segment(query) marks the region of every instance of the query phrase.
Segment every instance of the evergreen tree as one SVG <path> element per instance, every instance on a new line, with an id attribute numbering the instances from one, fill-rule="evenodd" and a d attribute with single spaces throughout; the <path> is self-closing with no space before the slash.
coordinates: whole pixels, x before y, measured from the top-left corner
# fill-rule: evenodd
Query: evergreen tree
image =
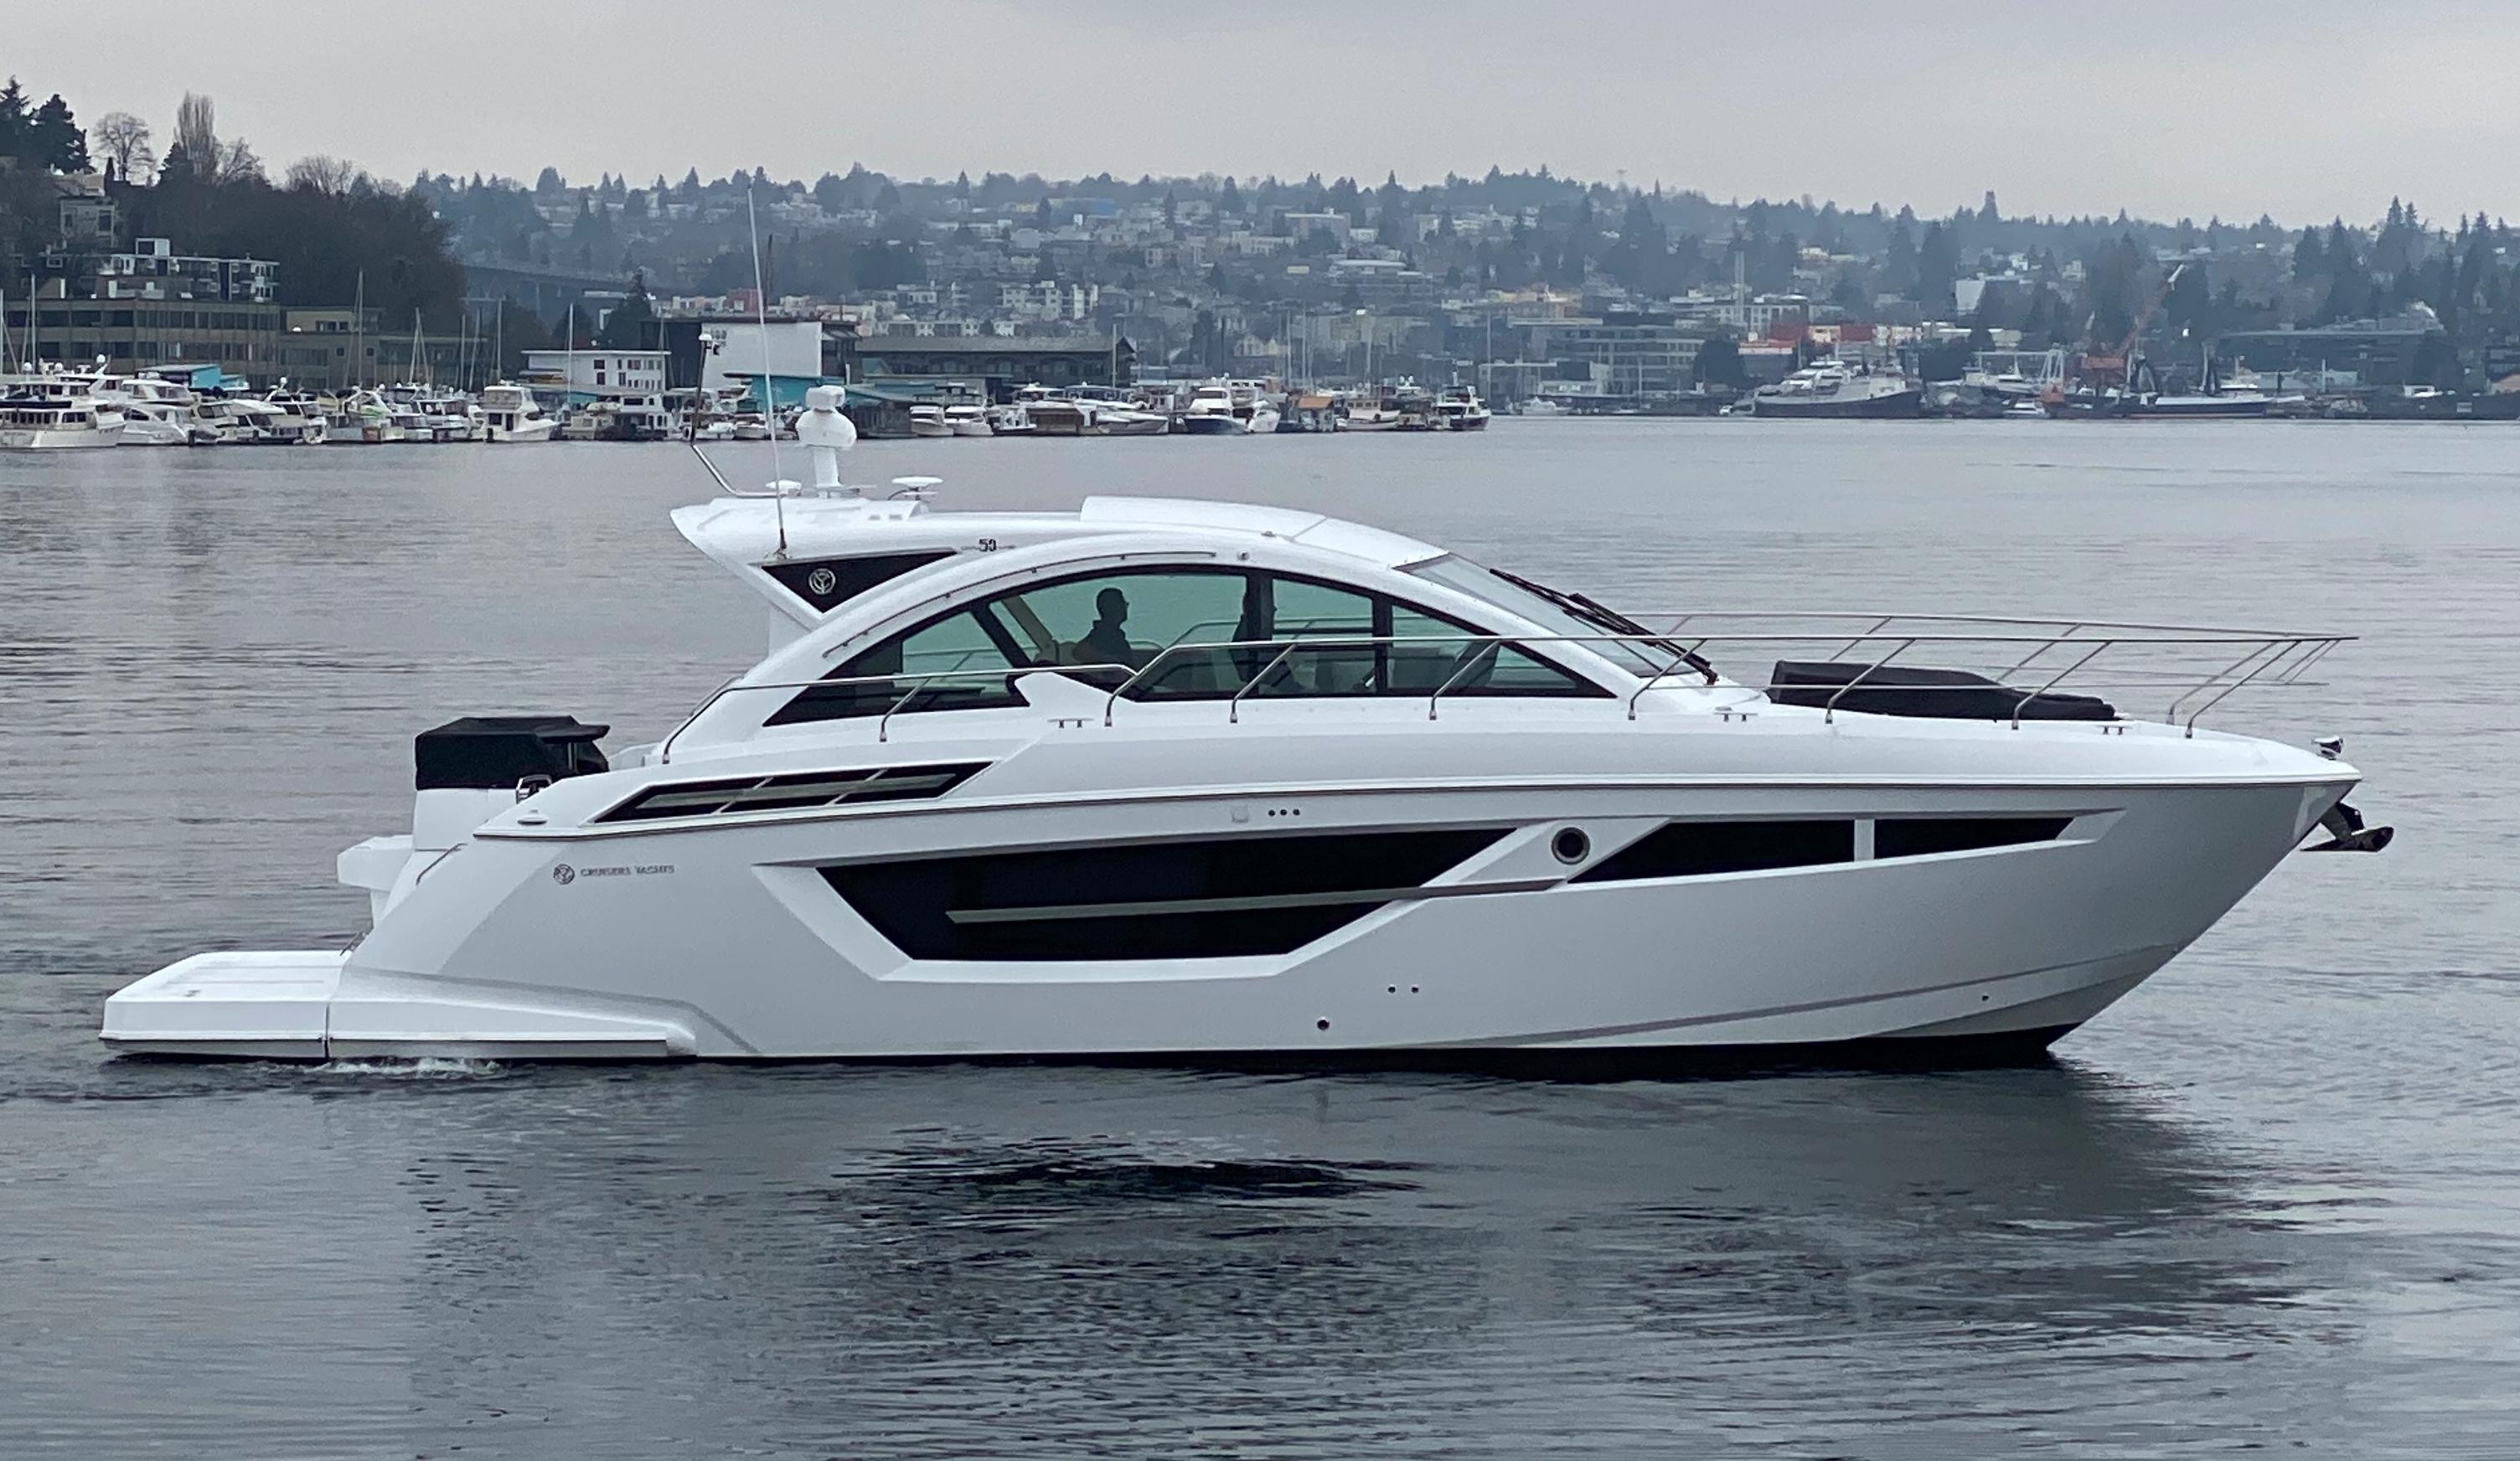
<path id="1" fill-rule="evenodd" d="M 1916 251 L 1915 267 L 1916 279 L 1911 296 L 1928 310 L 1949 309 L 1954 301 L 1954 288 L 1958 273 L 1958 244 L 1951 232 L 1940 222 L 1928 225 Z"/>
<path id="2" fill-rule="evenodd" d="M 1904 206 L 1896 221 L 1892 224 L 1886 248 L 1884 283 L 1888 288 L 1904 296 L 1912 296 L 1914 288 L 1917 261 L 1917 252 L 1912 228 L 1912 216 Z"/>
<path id="3" fill-rule="evenodd" d="M 1729 336 L 1719 335 L 1704 341 L 1695 358 L 1692 372 L 1699 387 L 1726 386 L 1737 389 L 1748 385 L 1747 377 L 1736 346 Z"/>
<path id="4" fill-rule="evenodd" d="M 73 119 L 70 109 L 60 94 L 54 93 L 34 113 L 26 127 L 26 155 L 35 162 L 62 172 L 84 171 L 90 166 L 90 160 L 83 131 Z"/>
<path id="5" fill-rule="evenodd" d="M 629 350 L 654 348 L 650 337 L 656 317 L 644 280 L 644 270 L 633 273 L 626 300 L 608 313 L 596 342 L 607 348 Z"/>
<path id="6" fill-rule="evenodd" d="M 1220 214 L 1238 215 L 1243 209 L 1243 200 L 1234 178 L 1229 175 L 1224 180 L 1218 194 L 1217 210 Z"/>
<path id="7" fill-rule="evenodd" d="M 24 155 L 28 143 L 29 119 L 23 91 L 17 77 L 12 75 L 0 92 L 0 156 L 16 157 Z"/>

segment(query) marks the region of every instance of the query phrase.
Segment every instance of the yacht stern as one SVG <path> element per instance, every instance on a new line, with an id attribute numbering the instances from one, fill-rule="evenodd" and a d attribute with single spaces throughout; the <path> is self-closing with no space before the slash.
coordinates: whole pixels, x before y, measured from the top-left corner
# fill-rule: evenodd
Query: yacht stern
<path id="1" fill-rule="evenodd" d="M 325 1059 L 328 1014 L 347 953 L 339 952 L 207 952 L 191 955 L 130 984 L 108 998 L 100 1038 L 120 1052 L 284 1059 Z"/>
<path id="2" fill-rule="evenodd" d="M 118 1053 L 310 1061 L 341 1059 L 673 1059 L 694 1054 L 694 1037 L 682 1024 L 637 1012 L 571 1007 L 567 996 L 551 992 L 531 996 L 349 969 L 346 951 L 205 952 L 179 960 L 109 996 L 100 1038 Z"/>

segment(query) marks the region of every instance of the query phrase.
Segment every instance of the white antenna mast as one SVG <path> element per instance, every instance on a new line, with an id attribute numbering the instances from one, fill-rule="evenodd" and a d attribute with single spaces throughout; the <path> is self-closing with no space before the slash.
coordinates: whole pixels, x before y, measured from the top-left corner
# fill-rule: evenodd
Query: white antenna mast
<path id="1" fill-rule="evenodd" d="M 757 205 L 752 186 L 747 183 L 747 215 L 756 284 L 756 324 L 760 332 L 763 370 L 761 383 L 765 421 L 769 429 L 772 459 L 774 509 L 777 525 L 778 540 L 775 557 L 784 559 L 788 554 L 784 523 L 785 480 L 780 469 L 777 416 L 766 307 L 766 292 L 757 221 Z"/>

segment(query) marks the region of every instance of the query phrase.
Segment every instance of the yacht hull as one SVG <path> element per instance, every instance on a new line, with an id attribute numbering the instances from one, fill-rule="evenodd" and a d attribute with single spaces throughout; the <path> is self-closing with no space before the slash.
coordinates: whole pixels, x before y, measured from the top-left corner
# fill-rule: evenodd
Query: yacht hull
<path id="1" fill-rule="evenodd" d="M 1307 834 L 1464 827 L 1496 831 L 1495 842 L 1458 866 L 1285 952 L 1187 958 L 913 958 L 876 927 L 825 870 L 986 853 L 1213 840 L 1248 795 L 1095 799 L 772 816 L 715 827 L 478 832 L 450 856 L 412 857 L 376 930 L 351 953 L 201 954 L 141 980 L 109 1000 L 103 1039 L 126 1052 L 304 1059 L 381 1056 L 926 1060 L 1007 1058 L 1549 1067 L 1669 1066 L 1741 1059 L 1973 1062 L 1992 1049 L 2026 1055 L 2101 1011 L 2181 952 L 2273 867 L 2352 782 L 2349 774 L 2244 785 L 1983 789 L 1706 786 L 1427 789 L 1269 795 L 1266 807 L 1301 811 Z M 1839 815 L 1859 804 L 1868 816 L 2074 814 L 2065 834 L 2028 845 L 1718 875 L 1582 881 L 1552 851 L 1558 831 L 1584 827 L 1599 860 L 1675 819 Z"/>
<path id="2" fill-rule="evenodd" d="M 1782 419 L 1856 419 L 1868 420 L 1912 419 L 1921 413 L 1922 390 L 1911 388 L 1869 395 L 1824 396 L 1790 396 L 1763 394 L 1756 397 L 1755 416 Z"/>

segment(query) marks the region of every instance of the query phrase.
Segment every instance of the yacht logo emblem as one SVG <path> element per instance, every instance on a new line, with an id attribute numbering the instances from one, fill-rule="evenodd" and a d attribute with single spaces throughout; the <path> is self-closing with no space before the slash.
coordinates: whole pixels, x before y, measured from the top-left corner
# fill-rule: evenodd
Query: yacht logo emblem
<path id="1" fill-rule="evenodd" d="M 569 863 L 562 863 L 554 865 L 552 869 L 552 877 L 556 883 L 564 886 L 573 882 L 577 875 L 576 871 Z"/>
<path id="2" fill-rule="evenodd" d="M 836 587 L 836 577 L 832 570 L 827 567 L 819 567 L 812 570 L 807 577 L 807 587 L 812 594 L 818 597 L 829 596 Z"/>

